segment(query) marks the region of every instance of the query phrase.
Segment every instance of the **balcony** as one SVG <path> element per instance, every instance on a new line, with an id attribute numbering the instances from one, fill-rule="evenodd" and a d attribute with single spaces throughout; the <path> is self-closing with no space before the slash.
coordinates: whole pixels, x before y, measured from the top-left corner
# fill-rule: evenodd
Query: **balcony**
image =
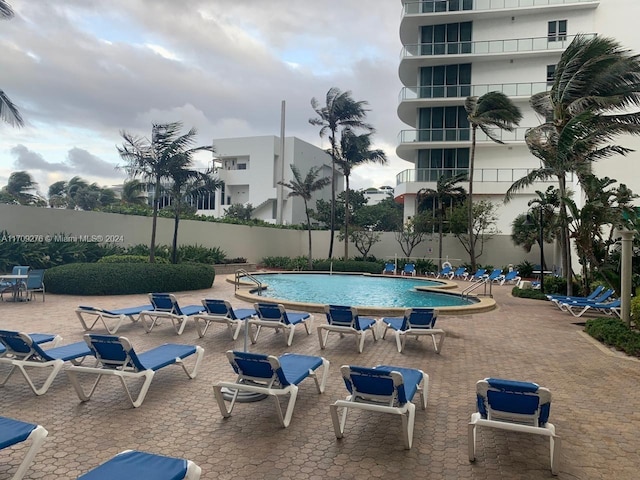
<path id="1" fill-rule="evenodd" d="M 470 11 L 477 12 L 492 10 L 519 9 L 545 7 L 570 6 L 589 4 L 599 4 L 599 0 L 460 0 L 456 1 L 446 0 L 425 0 L 421 1 L 406 2 L 403 7 L 403 16 L 421 14 L 433 14 Z"/>
<path id="2" fill-rule="evenodd" d="M 436 142 L 441 142 L 445 143 L 452 142 L 463 142 L 470 145 L 471 137 L 471 128 L 436 128 L 434 129 L 422 129 L 402 130 L 398 136 L 398 144 L 412 144 L 423 142 L 429 143 Z M 498 129 L 493 130 L 494 136 L 503 142 L 524 142 L 526 131 L 531 127 L 519 127 L 510 132 Z M 478 129 L 476 140 L 478 144 L 485 142 L 494 143 L 485 133 Z M 426 148 L 432 147 L 432 145 L 427 145 Z M 415 148 L 420 148 L 416 145 Z"/>

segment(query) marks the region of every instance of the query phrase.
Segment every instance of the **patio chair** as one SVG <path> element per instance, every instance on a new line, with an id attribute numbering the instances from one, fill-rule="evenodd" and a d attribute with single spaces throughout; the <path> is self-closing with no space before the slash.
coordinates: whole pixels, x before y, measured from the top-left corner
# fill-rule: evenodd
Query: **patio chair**
<path id="1" fill-rule="evenodd" d="M 497 277 L 497 278 L 493 281 L 500 284 L 501 286 L 506 284 L 509 283 L 517 284 L 521 279 L 519 275 L 518 271 L 512 270 L 503 275 Z"/>
<path id="2" fill-rule="evenodd" d="M 492 282 L 496 281 L 497 278 L 503 275 L 501 269 L 494 269 L 487 277 L 485 274 L 485 280 L 488 282 Z"/>
<path id="3" fill-rule="evenodd" d="M 277 332 L 281 329 L 286 338 L 287 346 L 291 346 L 295 331 L 295 327 L 300 324 L 304 325 L 307 335 L 311 335 L 311 324 L 313 320 L 313 316 L 309 313 L 303 312 L 287 312 L 285 308 L 282 304 L 268 303 L 257 303 L 253 304 L 257 317 L 248 319 L 247 329 L 254 325 L 256 328 L 255 334 L 251 335 L 251 343 L 255 344 L 263 327 L 274 328 Z"/>
<path id="4" fill-rule="evenodd" d="M 17 470 L 11 480 L 21 480 L 47 437 L 48 431 L 42 426 L 13 419 L 6 417 L 0 416 L 0 449 L 2 449 L 16 445 L 29 440 L 31 444 Z"/>
<path id="5" fill-rule="evenodd" d="M 45 301 L 45 286 L 43 281 L 45 270 L 43 269 L 36 269 L 32 270 L 29 270 L 27 274 L 28 276 L 25 282 L 21 287 L 24 290 L 26 299 L 31 300 L 34 298 L 36 293 L 41 293 L 43 302 Z"/>
<path id="6" fill-rule="evenodd" d="M 178 480 L 199 480 L 201 475 L 201 468 L 192 461 L 188 460 L 139 451 L 127 450 L 120 453 L 86 473 L 78 477 L 78 480 L 98 480 L 131 479 Z"/>
<path id="7" fill-rule="evenodd" d="M 417 392 L 420 396 L 420 406 L 425 411 L 427 404 L 427 400 L 429 376 L 421 370 L 394 366 L 380 365 L 373 368 L 343 365 L 340 371 L 349 394 L 345 400 L 339 400 L 330 405 L 330 411 L 335 434 L 338 439 L 343 438 L 348 410 L 352 408 L 374 412 L 394 414 L 402 416 L 403 441 L 406 449 L 410 449 L 412 445 L 415 420 L 415 405 L 411 402 Z M 340 419 L 338 415 L 338 408 L 344 408 Z"/>
<path id="8" fill-rule="evenodd" d="M 468 429 L 468 446 L 470 463 L 476 460 L 476 430 L 478 426 L 547 436 L 550 440 L 550 450 L 551 470 L 553 475 L 557 475 L 560 449 L 560 439 L 556 436 L 554 425 L 548 422 L 551 400 L 551 394 L 549 390 L 534 383 L 492 378 L 487 378 L 477 382 L 476 386 L 478 411 L 472 414 Z"/>
<path id="9" fill-rule="evenodd" d="M 377 341 L 376 324 L 376 320 L 372 318 L 360 317 L 356 307 L 335 305 L 327 305 L 324 307 L 327 323 L 317 327 L 318 336 L 321 349 L 326 349 L 329 332 L 335 332 L 341 335 L 348 334 L 355 335 L 356 343 L 359 353 L 362 353 L 366 336 L 366 332 L 370 330 L 372 333 L 374 341 Z"/>
<path id="10" fill-rule="evenodd" d="M 151 304 L 119 309 L 109 310 L 97 307 L 80 305 L 76 308 L 75 312 L 83 327 L 84 331 L 91 331 L 100 321 L 109 334 L 115 334 L 125 320 L 129 320 L 133 323 L 138 322 L 140 313 L 154 309 Z"/>
<path id="11" fill-rule="evenodd" d="M 6 377 L 0 382 L 0 386 L 4 386 L 17 368 L 20 372 L 32 390 L 37 395 L 42 395 L 47 392 L 56 376 L 62 368 L 66 360 L 78 365 L 86 356 L 92 356 L 92 352 L 84 342 L 78 342 L 45 350 L 35 341 L 39 338 L 34 339 L 28 334 L 15 331 L 0 330 L 0 341 L 6 349 L 5 355 L 0 357 L 0 363 L 11 367 Z M 40 388 L 35 385 L 27 370 L 32 368 L 47 369 L 52 369 Z"/>
<path id="12" fill-rule="evenodd" d="M 330 362 L 322 357 L 287 353 L 279 357 L 261 354 L 235 351 L 227 351 L 226 354 L 232 367 L 238 376 L 235 382 L 218 382 L 213 387 L 214 395 L 224 419 L 230 417 L 237 400 L 239 392 L 251 392 L 273 397 L 275 404 L 279 422 L 285 428 L 290 424 L 298 392 L 298 385 L 309 376 L 314 379 L 318 393 L 324 393 Z M 223 387 L 233 393 L 228 408 L 222 391 Z M 279 397 L 288 395 L 289 399 L 284 414 L 281 407 Z M 319 382 L 316 370 L 323 366 L 322 378 Z"/>
<path id="13" fill-rule="evenodd" d="M 56 347 L 62 339 L 62 337 L 58 335 L 50 334 L 30 333 L 29 336 L 33 342 L 40 345 L 44 343 L 48 343 L 51 342 L 50 348 Z M 7 350 L 4 345 L 0 339 L 0 356 L 6 355 Z"/>
<path id="14" fill-rule="evenodd" d="M 415 264 L 413 263 L 406 263 L 404 266 L 403 270 L 401 272 L 401 276 L 416 276 L 417 272 L 416 271 Z"/>
<path id="15" fill-rule="evenodd" d="M 23 285 L 23 279 L 11 279 L 9 280 L 4 280 L 0 281 L 0 300 L 4 300 L 4 293 L 11 293 L 14 299 L 15 299 L 20 289 Z M 28 266 L 14 266 L 12 269 L 11 275 L 28 275 L 30 267 Z"/>
<path id="16" fill-rule="evenodd" d="M 82 402 L 90 400 L 103 376 L 114 376 L 118 378 L 134 408 L 140 406 L 143 402 L 156 372 L 162 368 L 172 365 L 180 365 L 190 380 L 195 378 L 205 350 L 199 346 L 176 344 L 164 344 L 142 353 L 137 354 L 128 338 L 108 335 L 84 334 L 84 340 L 97 359 L 97 366 L 93 367 L 81 366 L 72 366 L 67 370 L 67 374 L 79 397 Z M 97 376 L 96 380 L 89 392 L 85 393 L 78 379 L 78 374 L 91 374 Z M 127 383 L 128 379 L 138 380 L 143 378 L 143 383 L 137 396 L 134 397 Z M 190 371 L 186 366 L 183 360 L 195 354 L 195 361 Z"/>
<path id="17" fill-rule="evenodd" d="M 613 289 L 608 289 L 592 300 L 582 300 L 578 299 L 574 300 L 564 301 L 555 302 L 559 309 L 565 311 L 569 311 L 574 308 L 579 308 L 590 305 L 603 303 L 609 299 L 615 292 Z"/>
<path id="18" fill-rule="evenodd" d="M 245 320 L 256 315 L 255 309 L 233 309 L 229 301 L 225 300 L 209 299 L 203 299 L 202 303 L 205 309 L 204 312 L 193 315 L 197 331 L 200 338 L 204 337 L 209 327 L 213 323 L 220 323 L 226 325 L 233 340 L 237 339 L 241 328 Z"/>
<path id="19" fill-rule="evenodd" d="M 559 309 L 563 303 L 586 301 L 595 301 L 596 298 L 603 294 L 605 290 L 604 286 L 600 285 L 595 288 L 588 296 L 568 296 L 564 295 L 550 294 L 546 295 L 547 299 L 553 302 Z"/>
<path id="20" fill-rule="evenodd" d="M 139 317 L 144 329 L 148 333 L 152 331 L 154 327 L 160 324 L 162 319 L 169 319 L 178 336 L 182 334 L 186 325 L 188 318 L 205 310 L 204 306 L 200 305 L 191 305 L 184 307 L 180 307 L 175 295 L 166 293 L 150 293 L 149 296 L 153 309 L 140 312 Z"/>
<path id="21" fill-rule="evenodd" d="M 617 299 L 610 302 L 596 302 L 572 304 L 565 304 L 565 309 L 575 317 L 580 317 L 584 314 L 590 311 L 612 315 L 614 314 L 620 317 L 621 305 L 621 299 Z"/>
<path id="22" fill-rule="evenodd" d="M 384 267 L 382 274 L 390 274 L 395 275 L 396 271 L 396 267 L 394 263 L 392 262 L 387 262 Z"/>
<path id="23" fill-rule="evenodd" d="M 395 317 L 383 318 L 382 321 L 386 327 L 383 333 L 383 340 L 388 330 L 390 329 L 394 330 L 398 352 L 402 353 L 407 337 L 414 336 L 418 340 L 420 336 L 427 335 L 431 337 L 436 353 L 440 353 L 447 333 L 443 330 L 434 328 L 437 317 L 437 311 L 429 308 L 411 308 L 406 310 L 403 317 Z"/>
<path id="24" fill-rule="evenodd" d="M 464 279 L 468 276 L 468 272 L 466 271 L 466 267 L 458 267 L 455 271 L 451 271 L 448 275 L 450 280 L 451 279 Z"/>
<path id="25" fill-rule="evenodd" d="M 467 279 L 472 282 L 476 281 L 483 280 L 485 275 L 486 275 L 486 269 L 482 268 L 480 268 L 473 274 L 468 276 Z"/>

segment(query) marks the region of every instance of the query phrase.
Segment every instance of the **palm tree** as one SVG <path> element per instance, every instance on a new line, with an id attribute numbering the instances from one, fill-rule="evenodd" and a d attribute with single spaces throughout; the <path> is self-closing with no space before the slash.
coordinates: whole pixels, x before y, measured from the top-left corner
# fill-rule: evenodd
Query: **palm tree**
<path id="1" fill-rule="evenodd" d="M 312 167 L 303 179 L 298 167 L 290 163 L 290 167 L 294 177 L 293 181 L 287 182 L 279 182 L 277 183 L 291 190 L 287 197 L 301 197 L 304 201 L 307 224 L 308 236 L 308 266 L 310 271 L 313 267 L 312 260 L 312 242 L 311 231 L 310 212 L 308 203 L 311 199 L 314 192 L 322 189 L 331 183 L 331 179 L 327 177 L 318 178 L 321 167 Z"/>
<path id="2" fill-rule="evenodd" d="M 170 181 L 170 185 L 167 189 L 171 199 L 171 208 L 174 214 L 174 228 L 172 244 L 172 263 L 177 263 L 177 243 L 179 224 L 182 209 L 186 202 L 186 197 L 202 195 L 206 193 L 211 193 L 223 186 L 223 182 L 211 176 L 212 171 L 201 172 L 191 168 L 193 160 L 190 155 L 185 154 L 176 156 L 169 169 Z"/>
<path id="3" fill-rule="evenodd" d="M 572 283 L 571 249 L 567 208 L 568 193 L 566 183 L 567 175 L 575 173 L 581 185 L 591 172 L 591 165 L 594 161 L 616 155 L 625 155 L 631 151 L 624 147 L 610 144 L 611 139 L 620 134 L 640 134 L 640 114 L 635 107 L 640 106 L 640 58 L 621 47 L 615 40 L 603 37 L 590 38 L 578 34 L 562 55 L 555 71 L 554 82 L 550 90 L 532 96 L 531 105 L 535 112 L 548 120 L 543 124 L 527 131 L 526 140 L 530 151 L 542 161 L 541 167 L 515 182 L 508 191 L 506 199 L 510 198 L 515 192 L 530 185 L 535 181 L 557 178 L 560 192 L 560 211 L 563 269 L 566 273 L 567 293 L 572 294 Z"/>
<path id="4" fill-rule="evenodd" d="M 502 92 L 492 91 L 479 97 L 475 96 L 467 97 L 464 106 L 467 113 L 472 132 L 470 160 L 468 177 L 469 183 L 468 194 L 469 198 L 468 205 L 468 230 L 470 250 L 470 261 L 472 270 L 476 271 L 476 259 L 473 235 L 473 181 L 477 131 L 479 127 L 493 142 L 504 144 L 493 132 L 494 128 L 509 131 L 513 131 L 523 117 L 519 108 Z"/>
<path id="5" fill-rule="evenodd" d="M 464 187 L 456 185 L 467 179 L 467 173 L 459 173 L 450 177 L 443 175 L 438 178 L 435 190 L 430 188 L 422 189 L 417 192 L 418 206 L 422 205 L 427 199 L 432 199 L 435 203 L 435 210 L 438 222 L 439 245 L 438 258 L 438 265 L 442 265 L 443 253 L 443 228 L 446 215 L 446 208 L 451 206 L 464 200 L 466 196 L 466 192 Z"/>
<path id="6" fill-rule="evenodd" d="M 340 145 L 339 154 L 336 159 L 336 163 L 344 175 L 346 183 L 345 196 L 345 217 L 344 221 L 345 229 L 344 260 L 349 260 L 348 248 L 349 238 L 349 200 L 350 178 L 353 168 L 368 163 L 378 163 L 384 165 L 387 161 L 386 155 L 382 149 L 371 149 L 371 133 L 367 133 L 359 135 L 354 134 L 349 128 L 342 133 Z"/>
<path id="7" fill-rule="evenodd" d="M 14 199 L 14 201 L 21 205 L 28 205 L 43 206 L 47 203 L 37 194 L 32 193 L 37 189 L 37 182 L 34 181 L 30 174 L 25 171 L 19 171 L 10 173 L 7 185 L 2 190 L 8 197 Z"/>
<path id="8" fill-rule="evenodd" d="M 142 205 L 146 204 L 147 199 L 146 195 L 144 191 L 144 184 L 140 180 L 136 179 L 124 181 L 121 194 L 121 203 L 128 205 Z"/>
<path id="9" fill-rule="evenodd" d="M 151 140 L 124 132 L 120 132 L 125 142 L 122 146 L 117 148 L 121 158 L 128 163 L 123 167 L 132 179 L 140 176 L 146 181 L 154 185 L 154 191 L 151 238 L 150 243 L 150 264 L 155 262 L 155 249 L 158 211 L 162 182 L 171 178 L 171 167 L 176 157 L 186 155 L 190 156 L 197 151 L 213 151 L 213 146 L 203 146 L 191 148 L 195 140 L 197 133 L 196 129 L 192 128 L 185 134 L 179 135 L 183 125 L 180 121 L 166 124 L 153 124 Z"/>
<path id="10" fill-rule="evenodd" d="M 367 101 L 354 101 L 350 91 L 343 92 L 335 86 L 326 93 L 325 106 L 321 106 L 314 96 L 311 100 L 311 105 L 318 116 L 309 119 L 309 123 L 320 127 L 320 137 L 328 136 L 331 146 L 328 152 L 332 157 L 331 197 L 330 234 L 329 258 L 333 258 L 333 251 L 335 224 L 336 178 L 335 165 L 338 158 L 338 147 L 340 142 L 338 136 L 339 130 L 348 129 L 363 129 L 373 133 L 373 127 L 365 123 Z"/>
<path id="11" fill-rule="evenodd" d="M 24 123 L 22 118 L 16 106 L 11 101 L 4 91 L 0 88 L 0 119 L 1 119 L 13 126 L 21 127 Z M 14 12 L 6 0 L 0 0 L 0 19 L 9 19 L 14 16 Z"/>

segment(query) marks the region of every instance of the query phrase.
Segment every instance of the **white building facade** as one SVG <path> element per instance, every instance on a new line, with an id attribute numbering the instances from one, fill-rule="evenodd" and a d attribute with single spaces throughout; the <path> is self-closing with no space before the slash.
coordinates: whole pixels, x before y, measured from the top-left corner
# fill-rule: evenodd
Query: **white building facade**
<path id="1" fill-rule="evenodd" d="M 522 110 L 523 118 L 515 132 L 496 132 L 506 145 L 495 144 L 478 131 L 474 173 L 474 201 L 489 200 L 498 205 L 498 227 L 502 234 L 510 234 L 513 218 L 528 209 L 527 203 L 535 194 L 553 184 L 540 182 L 516 195 L 510 203 L 503 204 L 504 194 L 513 182 L 539 166 L 539 160 L 531 155 L 524 141 L 525 130 L 543 122 L 529 106 L 530 95 L 549 89 L 557 61 L 576 34 L 602 35 L 614 38 L 625 47 L 637 52 L 640 41 L 634 36 L 632 23 L 640 12 L 640 0 L 441 0 L 414 1 L 402 0 L 403 13 L 400 25 L 401 52 L 399 75 L 403 85 L 399 98 L 398 116 L 409 128 L 399 133 L 397 152 L 399 157 L 413 163 L 414 167 L 399 173 L 396 178 L 395 199 L 404 203 L 405 218 L 416 214 L 416 193 L 423 188 L 435 188 L 438 177 L 468 171 L 471 145 L 471 134 L 464 106 L 465 97 L 496 91 L 504 92 Z M 594 166 L 594 174 L 614 178 L 640 193 L 640 175 L 630 176 L 630 163 L 638 159 L 637 154 L 603 160 Z M 638 150 L 640 145 L 636 138 L 620 137 L 613 142 Z M 568 179 L 569 188 L 579 191 L 572 179 Z"/>
<path id="2" fill-rule="evenodd" d="M 281 138 L 276 136 L 248 137 L 213 139 L 217 177 L 224 182 L 224 188 L 216 193 L 215 203 L 211 211 L 202 213 L 221 217 L 232 204 L 251 204 L 254 209 L 251 217 L 275 224 L 278 218 L 278 182 L 284 178 L 284 182 L 290 183 L 293 177 L 290 165 L 296 165 L 303 179 L 312 167 L 321 167 L 318 178 L 331 177 L 331 157 L 323 150 L 295 137 L 285 137 L 284 146 L 284 167 L 281 151 Z M 287 198 L 290 189 L 283 188 L 282 213 L 283 224 L 297 224 L 306 223 L 306 219 L 303 200 L 299 197 Z M 318 198 L 329 202 L 331 198 L 331 186 L 314 193 L 309 208 L 314 209 Z M 336 195 L 343 190 L 344 180 L 343 175 L 336 170 Z"/>

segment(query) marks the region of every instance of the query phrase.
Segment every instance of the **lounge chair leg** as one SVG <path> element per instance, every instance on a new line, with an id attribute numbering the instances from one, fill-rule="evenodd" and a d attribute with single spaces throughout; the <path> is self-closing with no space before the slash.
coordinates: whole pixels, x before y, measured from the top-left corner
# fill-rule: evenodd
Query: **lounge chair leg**
<path id="1" fill-rule="evenodd" d="M 243 324 L 241 323 L 243 322 L 237 322 L 237 327 L 236 325 L 235 331 L 232 332 L 232 338 L 234 341 L 237 340 L 238 337 Z M 228 327 L 231 329 L 231 326 Z"/>
<path id="2" fill-rule="evenodd" d="M 358 348 L 358 352 L 362 354 L 363 350 L 365 339 L 365 332 L 367 331 L 360 331 L 356 336 L 356 343 Z"/>
<path id="3" fill-rule="evenodd" d="M 553 475 L 558 475 L 558 465 L 559 459 L 560 445 L 561 441 L 559 437 L 552 435 L 550 438 L 550 454 L 551 470 Z"/>
<path id="4" fill-rule="evenodd" d="M 341 418 L 339 418 L 338 411 L 338 407 L 336 403 L 330 405 L 330 410 L 335 436 L 339 439 L 343 438 L 344 430 L 346 422 L 346 418 L 348 409 L 347 407 L 343 407 Z"/>
<path id="5" fill-rule="evenodd" d="M 36 366 L 45 368 L 52 367 L 52 371 L 51 372 L 43 384 L 41 388 L 37 388 L 26 371 L 25 367 L 19 363 L 15 365 L 23 376 L 27 382 L 34 393 L 39 396 L 45 394 L 48 390 L 53 382 L 56 376 L 62 368 L 64 364 L 62 360 L 58 359 L 53 361 L 42 364 Z"/>
<path id="6" fill-rule="evenodd" d="M 329 332 L 330 331 L 326 330 L 319 326 L 318 328 L 317 326 L 317 331 L 319 339 L 320 347 L 321 349 L 325 349 L 327 343 Z M 324 334 L 323 336 L 323 332 L 324 330 Z"/>
<path id="7" fill-rule="evenodd" d="M 400 339 L 401 335 L 400 331 L 396 331 L 395 334 L 395 338 L 397 346 L 397 349 L 399 353 L 402 353 L 404 346 L 404 341 Z"/>
<path id="8" fill-rule="evenodd" d="M 446 332 L 442 332 L 444 333 L 439 334 L 439 340 L 436 344 L 436 335 L 433 335 L 432 338 L 435 350 L 437 354 L 440 354 L 446 335 Z"/>
<path id="9" fill-rule="evenodd" d="M 278 397 L 274 396 L 278 409 L 278 415 L 282 425 L 285 428 L 289 426 L 291 420 L 297 397 L 298 391 L 298 387 L 292 384 L 291 388 L 290 395 L 286 411 L 284 418 L 282 416 L 282 412 L 279 401 Z"/>
<path id="10" fill-rule="evenodd" d="M 230 417 L 238 395 L 239 390 L 234 390 L 233 396 L 229 408 L 227 405 L 222 395 L 221 386 L 215 384 L 213 387 L 214 396 L 218 404 L 221 413 L 224 419 Z"/>
<path id="11" fill-rule="evenodd" d="M 13 476 L 13 480 L 21 480 L 24 476 L 26 472 L 47 436 L 49 432 L 43 427 L 39 425 L 30 433 L 29 437 L 31 440 L 31 445 L 22 462 Z"/>
<path id="12" fill-rule="evenodd" d="M 295 332 L 295 327 L 294 325 L 290 325 L 289 331 L 289 335 L 287 339 L 287 346 L 291 346 Z M 283 332 L 286 336 L 286 329 L 283 329 Z"/>
<path id="13" fill-rule="evenodd" d="M 410 403 L 407 406 L 407 414 L 401 415 L 402 419 L 402 423 L 404 438 L 405 449 L 411 449 L 412 445 L 414 425 L 415 423 L 415 405 Z"/>
<path id="14" fill-rule="evenodd" d="M 476 458 L 476 427 L 475 423 L 469 423 L 468 428 L 468 453 L 470 462 L 474 462 Z"/>
<path id="15" fill-rule="evenodd" d="M 253 335 L 252 336 L 250 331 L 249 333 L 250 333 L 249 337 L 250 336 L 251 343 L 254 344 L 256 343 L 260 332 L 261 326 L 257 324 L 255 334 Z"/>

